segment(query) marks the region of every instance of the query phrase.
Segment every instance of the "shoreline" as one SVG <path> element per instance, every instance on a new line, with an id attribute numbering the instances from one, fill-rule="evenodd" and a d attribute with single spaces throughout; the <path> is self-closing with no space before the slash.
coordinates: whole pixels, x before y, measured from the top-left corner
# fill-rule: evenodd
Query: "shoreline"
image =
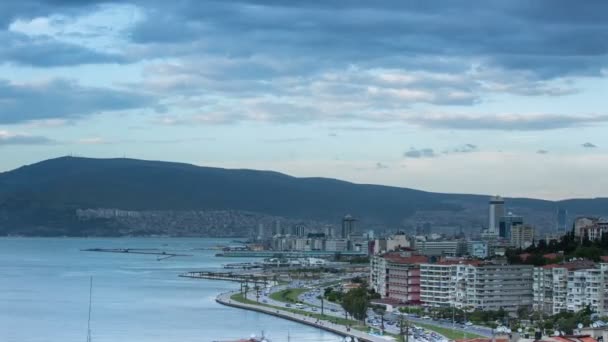
<path id="1" fill-rule="evenodd" d="M 223 305 L 262 313 L 285 319 L 314 327 L 330 332 L 343 337 L 349 336 L 356 337 L 359 341 L 368 342 L 379 342 L 396 341 L 392 338 L 385 338 L 381 336 L 374 336 L 358 330 L 354 329 L 347 331 L 344 326 L 324 321 L 317 321 L 317 319 L 285 311 L 249 304 L 242 303 L 231 299 L 231 296 L 240 292 L 236 291 L 231 291 L 219 294 L 216 298 L 216 302 Z"/>

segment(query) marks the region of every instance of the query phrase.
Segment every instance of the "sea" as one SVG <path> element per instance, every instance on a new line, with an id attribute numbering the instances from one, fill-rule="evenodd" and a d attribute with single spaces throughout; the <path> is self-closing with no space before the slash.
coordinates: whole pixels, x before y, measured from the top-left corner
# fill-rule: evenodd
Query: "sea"
<path id="1" fill-rule="evenodd" d="M 222 281 L 179 278 L 180 273 L 200 270 L 219 271 L 224 263 L 252 261 L 241 259 L 215 257 L 216 251 L 207 249 L 214 246 L 230 244 L 231 240 L 194 238 L 0 238 L 0 342 L 81 342 L 87 340 L 90 276 L 93 280 L 90 327 L 93 342 L 197 342 L 228 341 L 263 334 L 272 341 L 303 341 L 332 342 L 341 340 L 337 335 L 297 323 L 254 312 L 224 306 L 215 302 L 216 294 L 240 287 L 238 283 Z M 156 256 L 119 253 L 86 252 L 80 250 L 89 248 L 157 248 L 169 252 L 192 254 L 188 257 L 176 257 L 158 261 Z"/>

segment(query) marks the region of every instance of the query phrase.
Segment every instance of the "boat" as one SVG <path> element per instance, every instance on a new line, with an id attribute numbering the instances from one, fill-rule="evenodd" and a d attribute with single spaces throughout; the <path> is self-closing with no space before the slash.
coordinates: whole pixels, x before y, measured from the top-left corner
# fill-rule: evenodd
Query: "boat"
<path id="1" fill-rule="evenodd" d="M 254 335 L 253 333 L 250 338 L 246 339 L 233 340 L 225 341 L 212 341 L 215 342 L 273 342 L 264 336 L 264 332 L 262 331 L 261 337 L 256 337 L 255 333 Z"/>

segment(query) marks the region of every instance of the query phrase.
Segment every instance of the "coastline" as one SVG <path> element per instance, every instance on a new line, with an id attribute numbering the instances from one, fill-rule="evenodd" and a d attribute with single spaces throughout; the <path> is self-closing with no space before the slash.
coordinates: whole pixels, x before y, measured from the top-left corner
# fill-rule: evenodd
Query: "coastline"
<path id="1" fill-rule="evenodd" d="M 231 296 L 240 292 L 238 291 L 231 291 L 219 294 L 216 298 L 216 302 L 223 305 L 262 313 L 308 325 L 336 334 L 343 337 L 349 336 L 356 337 L 359 341 L 368 342 L 381 342 L 394 341 L 394 338 L 387 338 L 380 336 L 374 336 L 358 330 L 354 329 L 347 331 L 344 326 L 324 321 L 317 322 L 317 320 L 313 318 L 293 313 L 287 311 L 274 309 L 260 306 L 242 303 L 231 299 Z"/>

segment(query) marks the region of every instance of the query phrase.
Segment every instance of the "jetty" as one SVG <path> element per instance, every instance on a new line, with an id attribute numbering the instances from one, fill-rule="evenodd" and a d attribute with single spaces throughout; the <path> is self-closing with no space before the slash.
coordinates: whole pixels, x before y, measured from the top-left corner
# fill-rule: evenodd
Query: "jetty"
<path id="1" fill-rule="evenodd" d="M 218 272 L 196 271 L 179 274 L 179 277 L 202 279 L 221 280 L 228 281 L 241 282 L 264 283 L 269 283 L 274 282 L 274 275 L 254 274 L 237 273 L 229 272 Z"/>
<path id="2" fill-rule="evenodd" d="M 182 254 L 164 251 L 157 249 L 147 249 L 125 248 L 91 248 L 89 249 L 81 249 L 81 251 L 90 252 L 120 253 L 123 254 L 135 254 L 154 255 L 158 256 L 157 260 L 162 260 L 167 259 L 173 257 L 178 257 L 193 256 L 190 254 Z"/>

